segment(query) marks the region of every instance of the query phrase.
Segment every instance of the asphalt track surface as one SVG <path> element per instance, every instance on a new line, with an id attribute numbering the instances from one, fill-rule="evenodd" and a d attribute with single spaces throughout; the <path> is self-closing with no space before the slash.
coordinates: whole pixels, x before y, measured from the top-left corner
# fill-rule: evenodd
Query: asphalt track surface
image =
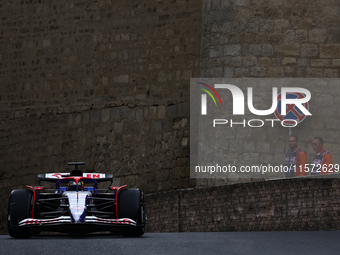
<path id="1" fill-rule="evenodd" d="M 59 254 L 75 254 L 79 255 L 86 254 L 110 255 L 115 254 L 123 255 L 128 254 L 144 254 L 169 255 L 188 254 L 192 255 L 209 254 L 238 255 L 242 254 L 259 255 L 283 255 L 302 254 L 311 255 L 315 254 L 326 255 L 340 255 L 340 231 L 335 231 L 293 232 L 288 231 L 284 232 L 211 232 L 189 233 L 147 233 L 143 236 L 139 238 L 124 238 L 118 235 L 100 235 L 96 234 L 79 236 L 41 234 L 30 239 L 14 239 L 9 236 L 4 235 L 0 236 L 0 254 L 13 255 L 46 254 L 50 255 Z"/>

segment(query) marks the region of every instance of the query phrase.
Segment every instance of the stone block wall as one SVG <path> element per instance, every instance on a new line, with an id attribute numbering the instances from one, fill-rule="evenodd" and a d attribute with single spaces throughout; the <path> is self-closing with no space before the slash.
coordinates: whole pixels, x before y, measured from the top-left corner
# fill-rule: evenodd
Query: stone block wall
<path id="1" fill-rule="evenodd" d="M 114 173 L 115 185 L 127 184 L 131 187 L 140 187 L 146 192 L 191 187 L 195 184 L 189 177 L 189 78 L 200 75 L 200 52 L 202 5 L 201 0 L 123 1 L 110 0 L 90 1 L 77 0 L 25 1 L 14 0 L 0 2 L 0 164 L 0 202 L 6 206 L 10 191 L 15 188 L 22 188 L 25 184 L 37 185 L 37 174 L 47 172 L 67 172 L 72 169 L 66 165 L 68 161 L 85 161 L 86 165 L 82 169 L 86 172 Z M 0 209 L 0 223 L 2 227 L 6 224 L 6 207 Z"/>
<path id="2" fill-rule="evenodd" d="M 147 232 L 187 232 L 196 231 L 200 232 L 219 231 L 254 231 L 335 230 L 340 229 L 340 202 L 339 198 L 340 190 L 340 179 L 307 179 L 297 178 L 248 183 L 242 183 L 230 185 L 181 190 L 146 195 L 148 219 Z"/>
<path id="3" fill-rule="evenodd" d="M 202 77 L 209 77 L 329 77 L 339 77 L 340 41 L 339 33 L 340 29 L 340 6 L 338 1 L 332 0 L 321 1 L 311 0 L 302 1 L 288 0 L 228 0 L 224 1 L 206 0 L 203 4 L 202 63 Z"/>
<path id="4" fill-rule="evenodd" d="M 228 0 L 224 1 L 204 0 L 203 6 L 201 56 L 202 62 L 201 77 L 210 78 L 216 77 L 227 78 L 338 78 L 340 70 L 339 60 L 340 38 L 337 32 L 340 28 L 340 6 L 339 1 L 328 0 L 324 1 L 309 0 L 305 1 L 283 0 Z M 288 147 L 288 128 L 279 127 L 275 128 L 265 128 L 251 130 L 250 128 L 226 130 L 226 158 L 230 158 L 230 162 L 240 162 L 247 165 L 258 164 L 280 164 L 284 162 L 284 154 Z M 312 90 L 312 99 L 318 107 L 313 111 L 321 118 L 315 119 L 307 117 L 298 127 L 292 129 L 292 134 L 299 136 L 299 144 L 308 154 L 308 163 L 312 163 L 314 154 L 311 144 L 313 137 L 320 136 L 324 139 L 325 147 L 338 162 L 339 158 L 339 123 L 340 109 L 338 103 L 339 88 L 337 84 L 330 89 L 320 86 L 314 86 Z M 218 179 L 205 180 L 201 179 L 197 184 L 201 186 L 210 185 L 220 185 L 229 181 Z M 267 98 L 271 98 L 271 92 L 269 88 Z M 277 119 L 272 114 L 270 118 Z"/>

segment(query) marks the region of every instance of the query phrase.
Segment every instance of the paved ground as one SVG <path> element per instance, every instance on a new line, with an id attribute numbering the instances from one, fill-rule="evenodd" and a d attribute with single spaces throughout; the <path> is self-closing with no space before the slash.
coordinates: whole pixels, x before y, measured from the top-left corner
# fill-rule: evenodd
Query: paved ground
<path id="1" fill-rule="evenodd" d="M 186 233 L 146 233 L 143 237 L 137 238 L 124 238 L 118 235 L 89 235 L 79 236 L 57 235 L 43 235 L 35 236 L 30 239 L 14 239 L 4 235 L 0 236 L 0 254 L 8 254 L 12 255 L 21 254 L 25 255 L 34 254 L 75 254 L 79 255 L 86 254 L 98 254 L 102 255 L 109 254 L 148 254 L 167 255 L 190 254 L 198 255 L 217 254 L 233 255 L 238 254 L 265 255 L 283 255 L 304 254 L 308 255 L 317 254 L 337 255 L 340 254 L 340 231 L 289 232 L 232 232 Z"/>

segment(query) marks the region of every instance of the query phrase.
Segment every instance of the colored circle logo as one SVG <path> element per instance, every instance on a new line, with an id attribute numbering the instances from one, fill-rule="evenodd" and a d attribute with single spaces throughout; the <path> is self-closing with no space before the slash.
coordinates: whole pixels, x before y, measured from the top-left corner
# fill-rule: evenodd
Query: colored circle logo
<path id="1" fill-rule="evenodd" d="M 281 120 L 279 121 L 284 121 L 285 125 L 290 126 L 295 126 L 306 118 L 306 115 L 294 104 L 287 104 L 286 107 L 286 115 L 281 115 L 282 110 L 281 107 L 281 93 L 280 93 L 277 98 L 277 107 L 275 112 L 274 113 L 277 119 Z M 298 99 L 305 98 L 305 95 L 301 93 L 287 93 L 286 96 L 287 99 Z M 307 101 L 306 103 L 302 103 L 302 107 L 303 105 L 308 111 L 309 109 L 309 104 Z"/>

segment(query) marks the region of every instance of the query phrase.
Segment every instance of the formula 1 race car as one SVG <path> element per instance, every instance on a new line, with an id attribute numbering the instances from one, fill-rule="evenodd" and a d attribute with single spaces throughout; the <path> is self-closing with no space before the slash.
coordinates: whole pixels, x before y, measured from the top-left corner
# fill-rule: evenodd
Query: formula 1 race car
<path id="1" fill-rule="evenodd" d="M 16 238 L 28 238 L 41 231 L 49 231 L 69 233 L 85 233 L 101 231 L 108 231 L 121 233 L 124 236 L 142 236 L 145 231 L 145 227 L 147 218 L 145 210 L 145 202 L 143 192 L 138 189 L 126 189 L 127 185 L 116 187 L 111 186 L 113 179 L 113 174 L 85 173 L 78 169 L 78 165 L 84 165 L 84 162 L 71 162 L 68 164 L 76 167 L 69 173 L 50 173 L 38 175 L 39 185 L 43 181 L 55 183 L 55 188 L 51 189 L 47 189 L 42 186 L 26 186 L 28 189 L 23 189 L 13 190 L 9 196 L 7 221 L 9 235 Z M 105 189 L 98 189 L 98 182 L 111 181 L 109 188 Z"/>

